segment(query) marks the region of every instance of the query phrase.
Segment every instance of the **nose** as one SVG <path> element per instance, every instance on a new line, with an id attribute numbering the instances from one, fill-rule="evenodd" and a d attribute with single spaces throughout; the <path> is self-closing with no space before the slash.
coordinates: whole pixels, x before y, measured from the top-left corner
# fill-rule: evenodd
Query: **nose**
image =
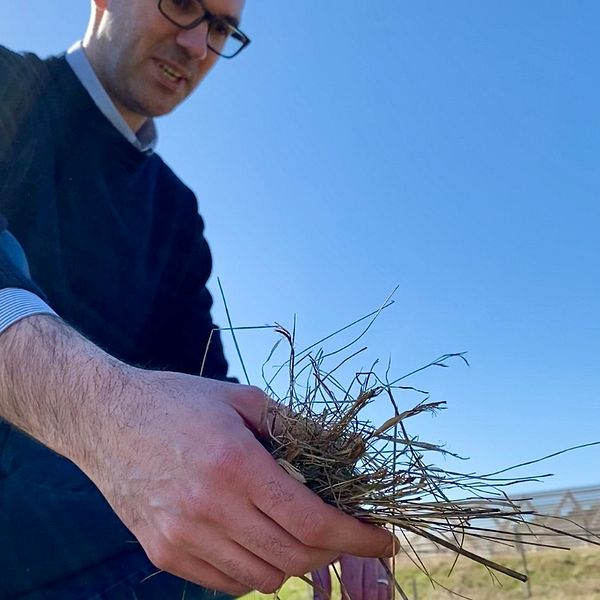
<path id="1" fill-rule="evenodd" d="M 199 60 L 204 60 L 207 56 L 209 50 L 208 45 L 208 25 L 205 21 L 193 29 L 189 30 L 181 30 L 178 35 L 176 40 L 179 46 L 185 49 L 192 58 Z"/>

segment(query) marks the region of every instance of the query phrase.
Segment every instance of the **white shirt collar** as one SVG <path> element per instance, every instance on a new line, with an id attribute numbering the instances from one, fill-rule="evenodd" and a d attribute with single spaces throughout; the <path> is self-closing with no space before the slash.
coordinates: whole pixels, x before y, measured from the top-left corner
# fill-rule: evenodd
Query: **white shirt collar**
<path id="1" fill-rule="evenodd" d="M 83 49 L 82 42 L 78 41 L 66 52 L 66 60 L 73 71 L 99 109 L 118 131 L 140 151 L 152 154 L 157 144 L 157 131 L 153 119 L 148 119 L 137 133 L 132 130 L 119 112 L 98 78 Z"/>

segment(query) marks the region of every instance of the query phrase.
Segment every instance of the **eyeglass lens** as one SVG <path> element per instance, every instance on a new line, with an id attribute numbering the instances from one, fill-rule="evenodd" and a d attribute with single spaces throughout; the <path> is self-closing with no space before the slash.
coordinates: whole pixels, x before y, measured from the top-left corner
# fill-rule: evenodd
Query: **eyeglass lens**
<path id="1" fill-rule="evenodd" d="M 225 57 L 234 56 L 244 45 L 243 36 L 227 21 L 218 17 L 211 17 L 208 23 L 208 45 L 212 50 Z M 196 0 L 162 0 L 161 5 L 163 11 L 168 18 L 181 27 L 189 27 L 195 23 L 199 24 L 206 15 L 206 11 L 200 2 Z"/>

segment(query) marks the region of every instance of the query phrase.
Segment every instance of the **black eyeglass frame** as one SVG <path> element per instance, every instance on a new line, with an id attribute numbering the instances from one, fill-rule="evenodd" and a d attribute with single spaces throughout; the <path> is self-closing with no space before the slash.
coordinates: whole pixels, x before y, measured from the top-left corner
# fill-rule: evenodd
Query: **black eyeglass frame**
<path id="1" fill-rule="evenodd" d="M 223 58 L 230 59 L 235 57 L 245 48 L 249 45 L 251 41 L 249 37 L 236 27 L 221 17 L 215 15 L 206 9 L 202 0 L 196 0 L 203 10 L 205 14 L 186 25 L 179 23 L 169 16 L 163 7 L 163 0 L 158 0 L 158 8 L 162 15 L 170 22 L 181 29 L 186 30 L 194 29 L 204 22 L 208 22 L 208 36 L 213 25 L 217 21 L 221 22 L 225 21 L 232 30 L 234 35 L 242 44 L 240 48 L 232 55 L 225 55 L 213 48 L 207 40 L 207 45 L 210 50 Z"/>

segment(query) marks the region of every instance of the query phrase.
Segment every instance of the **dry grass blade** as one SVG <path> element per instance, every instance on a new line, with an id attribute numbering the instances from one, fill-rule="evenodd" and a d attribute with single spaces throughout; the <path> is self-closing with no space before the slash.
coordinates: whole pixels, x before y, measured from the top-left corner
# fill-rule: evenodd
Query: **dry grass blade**
<path id="1" fill-rule="evenodd" d="M 269 380 L 265 375 L 266 364 L 272 359 L 279 342 L 275 345 L 263 368 L 266 391 L 281 402 L 283 408 L 272 417 L 279 425 L 264 444 L 287 474 L 306 485 L 326 502 L 353 516 L 374 524 L 399 530 L 406 543 L 400 549 L 433 583 L 456 597 L 466 598 L 443 585 L 431 575 L 413 543 L 415 538 L 423 538 L 456 554 L 451 570 L 460 556 L 486 567 L 495 582 L 494 570 L 524 582 L 528 577 L 479 554 L 473 544 L 482 540 L 514 548 L 526 545 L 561 548 L 565 546 L 552 543 L 552 539 L 582 540 L 600 546 L 600 536 L 564 518 L 537 514 L 520 506 L 530 499 L 510 499 L 504 488 L 520 483 L 537 481 L 547 476 L 504 478 L 498 476 L 518 467 L 527 466 L 568 451 L 598 444 L 585 444 L 557 452 L 549 456 L 483 475 L 446 470 L 424 460 L 430 454 L 462 458 L 438 445 L 422 441 L 407 433 L 406 422 L 425 412 L 434 413 L 445 408 L 445 402 L 430 402 L 426 391 L 399 383 L 431 367 L 448 367 L 448 360 L 459 359 L 468 365 L 464 353 L 446 354 L 390 382 L 388 365 L 384 381 L 372 370 L 358 370 L 349 386 L 344 386 L 333 376 L 340 367 L 363 352 L 363 348 L 349 355 L 330 370 L 323 368 L 325 360 L 353 346 L 366 333 L 380 313 L 394 303 L 389 297 L 380 308 L 299 352 L 295 351 L 295 327 L 291 333 L 281 325 L 233 328 L 224 297 L 229 326 L 244 372 L 248 378 L 235 335 L 235 330 L 271 328 L 289 343 L 289 356 Z M 330 353 L 315 349 L 319 344 L 368 319 L 368 323 L 361 334 L 350 343 Z M 381 425 L 375 426 L 363 417 L 366 408 L 382 394 L 388 398 L 393 414 Z M 423 394 L 426 398 L 409 409 L 400 411 L 394 393 L 399 391 Z M 287 371 L 286 393 L 280 398 L 275 392 L 274 381 Z M 403 600 L 409 598 L 387 568 L 395 590 Z M 570 527 L 553 527 L 551 517 Z"/>
<path id="2" fill-rule="evenodd" d="M 481 476 L 444 470 L 425 461 L 425 457 L 433 453 L 458 457 L 437 445 L 421 441 L 407 433 L 406 422 L 425 412 L 434 413 L 445 408 L 445 404 L 425 399 L 408 409 L 400 410 L 394 396 L 398 389 L 423 392 L 415 388 L 397 385 L 404 377 L 400 377 L 392 384 L 384 382 L 372 370 L 357 373 L 349 387 L 342 386 L 333 375 L 339 365 L 328 371 L 323 368 L 324 358 L 336 353 L 300 354 L 299 362 L 310 365 L 299 370 L 307 380 L 300 384 L 293 344 L 294 337 L 278 324 L 277 330 L 290 343 L 290 359 L 286 364 L 290 379 L 285 396 L 278 399 L 286 408 L 277 414 L 278 429 L 265 445 L 282 467 L 292 476 L 306 485 L 326 502 L 353 516 L 377 525 L 395 527 L 406 533 L 423 538 L 460 556 L 521 581 L 527 581 L 527 576 L 478 554 L 470 545 L 470 540 L 487 540 L 500 545 L 532 544 L 552 547 L 550 536 L 580 538 L 600 546 L 600 538 L 591 532 L 569 532 L 536 519 L 537 514 L 523 509 L 502 490 L 507 486 L 536 479 L 530 477 L 507 479 L 494 477 L 506 471 Z M 377 427 L 363 417 L 366 408 L 381 395 L 388 397 L 393 414 Z M 424 367 L 445 366 L 450 358 L 465 359 L 462 353 L 441 356 Z M 414 557 L 414 563 L 426 569 L 407 537 L 407 544 L 400 550 Z M 394 582 L 401 597 L 407 598 L 405 592 Z"/>

